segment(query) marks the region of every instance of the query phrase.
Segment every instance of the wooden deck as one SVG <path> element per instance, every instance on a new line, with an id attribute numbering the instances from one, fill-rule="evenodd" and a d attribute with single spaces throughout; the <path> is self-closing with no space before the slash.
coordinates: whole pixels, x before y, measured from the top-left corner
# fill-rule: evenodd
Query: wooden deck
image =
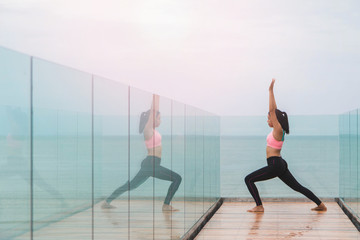
<path id="1" fill-rule="evenodd" d="M 326 203 L 329 211 L 322 213 L 314 212 L 310 210 L 315 204 L 308 202 L 264 202 L 265 214 L 245 212 L 255 205 L 251 202 L 224 202 L 221 207 L 198 235 L 196 239 L 200 240 L 255 239 L 261 240 L 294 239 L 316 239 L 331 240 L 335 239 L 346 240 L 360 239 L 360 234 L 340 208 L 336 202 Z M 70 240 L 91 239 L 94 233 L 94 239 L 139 239 L 180 239 L 187 229 L 191 227 L 201 215 L 202 205 L 197 206 L 196 202 L 174 202 L 174 206 L 180 209 L 180 212 L 172 213 L 165 213 L 161 212 L 162 201 L 132 201 L 130 218 L 129 220 L 127 201 L 115 200 L 114 204 L 119 208 L 113 209 L 100 209 L 100 203 L 94 208 L 94 232 L 92 233 L 91 209 L 79 213 L 41 228 L 34 232 L 34 239 L 41 240 L 58 240 L 65 239 Z M 30 238 L 29 233 L 14 238 L 24 240 Z M 187 213 L 183 213 L 186 207 Z"/>
<path id="2" fill-rule="evenodd" d="M 162 207 L 163 201 L 141 200 L 131 200 L 130 215 L 127 200 L 114 200 L 112 204 L 116 206 L 116 209 L 101 209 L 102 202 L 95 205 L 94 212 L 94 229 L 92 233 L 92 210 L 90 209 L 83 211 L 61 220 L 44 226 L 34 231 L 33 235 L 35 240 L 79 240 L 92 239 L 92 235 L 99 240 L 139 239 L 143 240 L 152 239 L 162 240 L 179 239 L 184 235 L 187 230 L 191 228 L 202 215 L 204 209 L 203 202 L 193 202 L 173 201 L 172 205 L 180 210 L 179 212 L 162 212 Z M 30 240 L 30 232 L 14 238 L 17 240 Z M 34 222 L 35 228 L 39 224 L 46 223 L 46 221 Z M 210 206 L 211 203 L 205 202 L 206 206 Z M 184 209 L 187 209 L 186 214 Z"/>
<path id="3" fill-rule="evenodd" d="M 224 202 L 222 206 L 196 237 L 197 240 L 210 240 L 214 239 L 219 240 L 225 240 L 229 239 L 233 240 L 256 239 L 262 240 L 291 239 L 317 239 L 330 240 L 334 239 L 343 240 L 349 240 L 360 239 L 360 234 L 352 223 L 335 202 L 326 203 L 328 210 L 327 212 L 314 212 L 310 210 L 315 204 L 307 202 L 264 202 L 265 213 L 250 213 L 246 211 L 254 206 L 254 203 L 242 202 Z"/>

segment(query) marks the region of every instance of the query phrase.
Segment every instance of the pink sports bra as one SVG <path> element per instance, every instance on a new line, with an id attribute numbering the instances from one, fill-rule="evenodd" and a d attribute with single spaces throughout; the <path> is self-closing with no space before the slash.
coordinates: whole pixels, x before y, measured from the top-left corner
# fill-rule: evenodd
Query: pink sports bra
<path id="1" fill-rule="evenodd" d="M 273 131 L 269 133 L 266 140 L 267 140 L 267 146 L 268 146 L 272 148 L 281 150 L 284 142 L 284 136 L 285 132 L 283 130 L 283 136 L 281 141 L 276 140 L 273 136 Z"/>
<path id="2" fill-rule="evenodd" d="M 154 148 L 158 146 L 161 146 L 161 140 L 162 138 L 159 132 L 154 129 L 153 135 L 150 139 L 146 140 L 145 139 L 145 144 L 148 149 Z"/>

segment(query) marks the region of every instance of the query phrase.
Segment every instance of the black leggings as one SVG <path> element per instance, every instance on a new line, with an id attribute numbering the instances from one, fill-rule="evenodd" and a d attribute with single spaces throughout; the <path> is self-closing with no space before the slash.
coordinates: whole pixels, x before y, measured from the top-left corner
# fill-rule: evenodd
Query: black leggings
<path id="1" fill-rule="evenodd" d="M 116 198 L 128 190 L 132 190 L 136 188 L 146 181 L 150 176 L 163 180 L 172 181 L 172 183 L 169 188 L 167 195 L 164 201 L 165 204 L 169 204 L 177 190 L 182 180 L 180 175 L 164 167 L 160 166 L 161 158 L 153 156 L 148 156 L 142 161 L 140 170 L 137 174 L 129 183 L 129 181 L 115 190 L 106 200 L 109 203 Z"/>
<path id="2" fill-rule="evenodd" d="M 280 157 L 275 157 L 275 156 L 267 159 L 268 166 L 262 168 L 258 170 L 253 172 L 245 177 L 245 182 L 251 194 L 255 201 L 257 206 L 262 205 L 262 203 L 257 189 L 254 183 L 260 181 L 262 181 L 278 177 L 286 184 L 291 188 L 296 191 L 301 193 L 314 202 L 318 205 L 322 202 L 310 191 L 310 190 L 304 187 L 299 183 L 297 181 L 293 176 L 289 170 L 286 161 Z"/>

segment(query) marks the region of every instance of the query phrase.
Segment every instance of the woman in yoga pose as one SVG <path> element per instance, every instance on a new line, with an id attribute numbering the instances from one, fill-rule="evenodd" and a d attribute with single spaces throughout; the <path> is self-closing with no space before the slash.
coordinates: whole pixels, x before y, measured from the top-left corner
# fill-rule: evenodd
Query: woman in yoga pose
<path id="1" fill-rule="evenodd" d="M 288 168 L 287 162 L 282 158 L 280 154 L 284 140 L 285 133 L 289 135 L 289 126 L 287 114 L 277 109 L 277 108 L 273 91 L 275 80 L 273 78 L 269 90 L 269 103 L 268 124 L 273 130 L 267 137 L 267 145 L 266 149 L 267 161 L 267 166 L 253 172 L 245 177 L 245 182 L 250 192 L 256 203 L 257 206 L 247 211 L 252 212 L 264 212 L 264 208 L 257 189 L 254 182 L 262 181 L 278 177 L 292 189 L 301 193 L 318 205 L 317 207 L 310 209 L 316 211 L 326 211 L 327 209 L 325 205 L 308 189 L 302 186 L 292 175 Z"/>
<path id="2" fill-rule="evenodd" d="M 178 211 L 178 209 L 173 208 L 170 203 L 182 180 L 180 175 L 160 165 L 161 160 L 162 148 L 161 140 L 162 138 L 160 134 L 156 129 L 160 124 L 159 99 L 159 95 L 153 95 L 153 101 L 151 109 L 141 114 L 139 128 L 139 132 L 143 134 L 146 147 L 147 147 L 148 153 L 147 157 L 141 162 L 141 168 L 134 178 L 129 182 L 127 182 L 114 191 L 103 203 L 102 208 L 116 208 L 109 203 L 125 192 L 135 189 L 147 180 L 151 176 L 160 179 L 172 182 L 168 190 L 162 209 L 164 211 Z"/>

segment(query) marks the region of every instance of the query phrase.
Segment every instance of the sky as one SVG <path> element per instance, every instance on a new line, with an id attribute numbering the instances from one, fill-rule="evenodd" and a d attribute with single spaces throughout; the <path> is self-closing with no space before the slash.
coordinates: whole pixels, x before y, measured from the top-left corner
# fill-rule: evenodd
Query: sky
<path id="1" fill-rule="evenodd" d="M 225 0 L 221 1 L 207 0 L 121 0 L 0 0 L 0 46 L 8 48 L 110 79 L 170 98 L 222 116 L 241 116 L 266 115 L 268 110 L 268 88 L 272 78 L 276 78 L 275 93 L 278 108 L 292 115 L 311 115 L 338 114 L 360 107 L 360 1 L 303 0 L 287 1 L 283 0 L 263 1 Z"/>

